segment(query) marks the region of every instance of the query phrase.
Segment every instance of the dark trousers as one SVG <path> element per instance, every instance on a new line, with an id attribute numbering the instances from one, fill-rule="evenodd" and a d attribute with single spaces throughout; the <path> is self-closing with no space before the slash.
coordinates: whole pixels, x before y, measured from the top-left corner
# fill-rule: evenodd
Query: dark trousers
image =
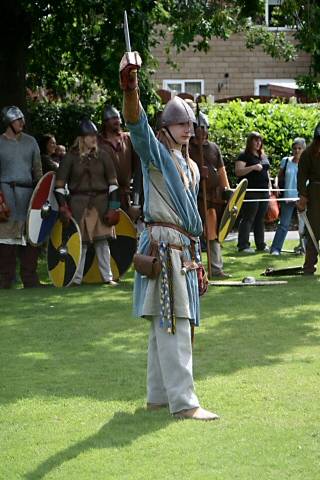
<path id="1" fill-rule="evenodd" d="M 316 270 L 316 265 L 318 261 L 318 253 L 308 233 L 307 235 L 306 246 L 305 261 L 303 267 L 304 272 L 307 274 L 311 274 L 315 272 Z"/>
<path id="2" fill-rule="evenodd" d="M 239 223 L 238 232 L 238 248 L 240 251 L 250 247 L 249 237 L 250 235 L 250 231 L 253 229 L 255 243 L 257 250 L 264 250 L 266 244 L 264 240 L 264 236 L 265 230 L 264 220 L 268 206 L 268 202 L 247 202 L 249 203 L 244 203 L 241 209 L 241 219 Z"/>
<path id="3" fill-rule="evenodd" d="M 37 272 L 38 257 L 40 252 L 40 247 L 35 247 L 29 244 L 25 246 L 0 244 L 0 285 L 5 288 L 10 288 L 15 279 L 16 273 L 16 263 L 18 258 L 20 262 L 20 274 L 23 285 L 27 288 L 37 286 L 39 285 L 39 280 Z"/>

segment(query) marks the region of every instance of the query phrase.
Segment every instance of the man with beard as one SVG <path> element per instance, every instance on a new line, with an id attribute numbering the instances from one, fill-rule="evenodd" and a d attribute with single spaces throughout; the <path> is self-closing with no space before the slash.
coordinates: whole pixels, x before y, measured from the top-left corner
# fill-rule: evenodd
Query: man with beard
<path id="1" fill-rule="evenodd" d="M 3 107 L 2 114 L 2 120 L 6 130 L 0 137 L 0 272 L 0 288 L 11 288 L 14 282 L 16 274 L 16 259 L 20 259 L 20 274 L 22 282 L 25 288 L 40 287 L 37 271 L 37 262 L 40 249 L 29 244 L 26 239 L 26 222 L 29 203 L 35 185 L 42 175 L 40 152 L 36 140 L 22 131 L 25 124 L 24 115 L 17 106 Z"/>
<path id="2" fill-rule="evenodd" d="M 121 209 L 127 213 L 133 222 L 137 221 L 141 214 L 140 201 L 140 196 L 142 192 L 142 179 L 140 163 L 139 159 L 134 150 L 131 141 L 130 136 L 128 132 L 123 132 L 121 126 L 121 119 L 119 111 L 113 106 L 108 105 L 104 108 L 103 117 L 103 122 L 102 131 L 98 138 L 99 148 L 103 149 L 113 161 L 116 171 L 118 183 L 119 184 Z M 133 192 L 131 192 L 131 184 L 133 184 Z"/>

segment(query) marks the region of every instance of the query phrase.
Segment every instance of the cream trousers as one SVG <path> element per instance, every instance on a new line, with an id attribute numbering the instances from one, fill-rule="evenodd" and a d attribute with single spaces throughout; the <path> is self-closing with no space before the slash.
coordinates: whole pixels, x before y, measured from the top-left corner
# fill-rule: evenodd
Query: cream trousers
<path id="1" fill-rule="evenodd" d="M 147 388 L 147 403 L 163 404 L 168 403 L 170 412 L 174 413 L 184 409 L 191 409 L 199 406 L 199 402 L 195 392 L 192 369 L 192 359 L 191 332 L 189 320 L 184 318 L 177 318 L 176 323 L 176 331 L 174 335 L 167 333 L 164 329 L 160 328 L 160 321 L 158 317 L 149 317 L 151 321 L 148 349 Z"/>

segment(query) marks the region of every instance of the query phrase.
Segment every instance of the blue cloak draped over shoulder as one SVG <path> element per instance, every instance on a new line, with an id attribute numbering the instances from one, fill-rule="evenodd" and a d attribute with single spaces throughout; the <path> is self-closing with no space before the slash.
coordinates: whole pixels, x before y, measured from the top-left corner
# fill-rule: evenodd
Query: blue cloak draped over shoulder
<path id="1" fill-rule="evenodd" d="M 168 194 L 175 212 L 179 218 L 181 227 L 194 237 L 199 237 L 202 232 L 202 223 L 197 206 L 197 201 L 199 174 L 195 188 L 190 184 L 188 190 L 184 185 L 171 154 L 163 144 L 159 142 L 150 126 L 149 126 L 145 112 L 142 110 L 138 123 L 132 124 L 128 123 L 127 126 L 130 132 L 133 146 L 141 161 L 143 174 L 144 196 L 145 200 L 144 207 L 144 213 L 145 221 L 149 223 L 157 221 L 157 219 L 151 216 L 149 205 L 150 169 L 157 169 L 162 175 L 165 185 Z M 199 325 L 199 301 L 197 275 L 195 271 L 190 271 L 186 276 L 187 287 L 189 300 L 190 314 L 190 319 L 195 325 Z M 135 279 L 134 312 L 137 316 L 143 316 L 142 307 L 146 292 L 148 279 L 143 278 L 136 272 Z M 147 254 L 150 240 L 147 228 L 141 234 L 139 245 L 139 251 Z M 190 170 L 185 162 L 181 166 L 184 170 L 190 179 Z M 186 236 L 182 234 L 184 246 L 190 245 L 190 239 Z M 200 260 L 198 248 L 196 250 L 196 260 Z M 190 258 L 189 248 L 186 248 L 186 255 Z"/>

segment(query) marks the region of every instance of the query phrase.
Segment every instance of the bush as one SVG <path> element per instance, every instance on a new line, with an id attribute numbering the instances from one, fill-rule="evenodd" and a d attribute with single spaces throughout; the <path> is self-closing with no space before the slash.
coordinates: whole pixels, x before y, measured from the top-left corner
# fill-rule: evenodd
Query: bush
<path id="1" fill-rule="evenodd" d="M 265 146 L 265 151 L 271 163 L 271 176 L 275 175 L 278 171 L 280 160 L 291 152 L 292 140 L 298 136 L 305 137 L 307 143 L 311 140 L 315 126 L 320 119 L 320 109 L 318 105 L 283 104 L 277 101 L 262 104 L 258 99 L 250 102 L 233 101 L 225 104 L 203 104 L 202 109 L 209 115 L 210 125 L 209 137 L 218 144 L 221 149 L 231 183 L 235 184 L 234 161 L 245 146 L 247 134 L 252 131 L 259 131 L 264 138 Z M 30 102 L 28 106 L 29 129 L 30 133 L 37 137 L 49 132 L 55 135 L 58 142 L 70 146 L 77 135 L 77 128 L 82 118 L 87 117 L 91 119 L 100 127 L 103 102 L 86 104 L 42 102 Z"/>
<path id="2" fill-rule="evenodd" d="M 264 148 L 271 164 L 271 176 L 275 176 L 278 171 L 280 162 L 283 157 L 289 155 L 291 151 L 292 141 L 295 137 L 304 137 L 308 144 L 312 138 L 314 129 L 320 118 L 320 109 L 318 105 L 287 104 L 276 101 L 261 104 L 259 100 L 254 100 L 250 102 L 233 101 L 225 104 L 204 104 L 202 109 L 208 113 L 210 122 L 209 138 L 218 144 L 222 152 L 231 184 L 235 184 L 234 163 L 241 150 L 245 147 L 247 135 L 252 131 L 257 131 L 264 137 Z"/>
<path id="3" fill-rule="evenodd" d="M 78 133 L 79 122 L 84 118 L 89 118 L 95 122 L 98 128 L 100 127 L 103 104 L 82 104 L 55 102 L 30 102 L 28 105 L 28 131 L 38 139 L 45 133 L 51 133 L 55 135 L 58 143 L 66 145 L 68 147 L 73 143 Z"/>

